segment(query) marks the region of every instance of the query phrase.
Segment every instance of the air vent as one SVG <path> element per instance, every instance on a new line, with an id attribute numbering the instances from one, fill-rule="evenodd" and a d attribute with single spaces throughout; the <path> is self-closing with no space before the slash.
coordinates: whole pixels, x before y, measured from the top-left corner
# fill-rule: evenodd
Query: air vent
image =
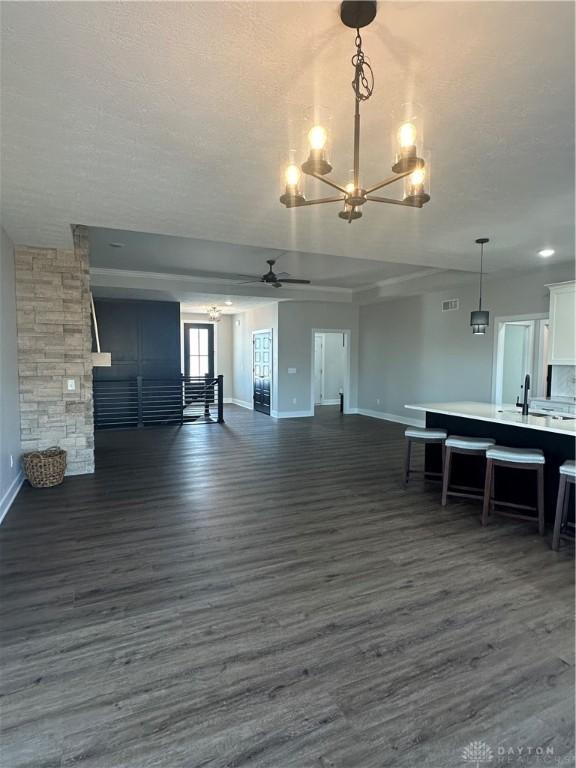
<path id="1" fill-rule="evenodd" d="M 459 299 L 452 299 L 448 300 L 444 300 L 442 303 L 442 312 L 452 311 L 455 310 L 459 310 Z"/>

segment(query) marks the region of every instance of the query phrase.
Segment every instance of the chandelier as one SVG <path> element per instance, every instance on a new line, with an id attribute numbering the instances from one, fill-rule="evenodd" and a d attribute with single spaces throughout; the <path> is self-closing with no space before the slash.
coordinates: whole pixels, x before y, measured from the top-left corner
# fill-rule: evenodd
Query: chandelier
<path id="1" fill-rule="evenodd" d="M 360 104 L 372 97 L 374 86 L 374 75 L 362 49 L 361 28 L 370 24 L 376 14 L 376 0 L 345 0 L 341 3 L 340 16 L 343 24 L 356 30 L 356 50 L 351 60 L 354 70 L 352 85 L 355 100 L 352 179 L 346 184 L 337 183 L 327 177 L 332 170 L 327 151 L 329 137 L 326 127 L 315 122 L 308 132 L 309 156 L 299 168 L 293 161 L 286 165 L 284 172 L 285 189 L 279 200 L 287 208 L 291 208 L 336 202 L 344 204 L 338 216 L 349 222 L 362 217 L 361 207 L 367 202 L 385 203 L 420 208 L 431 199 L 428 190 L 429 167 L 421 155 L 421 133 L 416 116 L 408 113 L 397 134 L 397 149 L 395 161 L 392 167 L 393 175 L 371 186 L 363 187 L 360 178 Z M 301 191 L 301 172 L 328 185 L 340 193 L 330 197 L 308 200 Z M 403 200 L 377 196 L 372 193 L 403 179 L 404 191 Z"/>
<path id="2" fill-rule="evenodd" d="M 207 312 L 209 319 L 213 322 L 219 322 L 221 319 L 221 312 L 222 312 L 221 308 L 216 305 L 212 305 L 208 307 Z"/>

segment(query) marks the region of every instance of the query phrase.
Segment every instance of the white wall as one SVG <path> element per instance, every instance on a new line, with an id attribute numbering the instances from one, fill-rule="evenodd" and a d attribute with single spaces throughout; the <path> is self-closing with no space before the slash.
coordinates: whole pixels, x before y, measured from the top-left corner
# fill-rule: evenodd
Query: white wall
<path id="1" fill-rule="evenodd" d="M 4 516 L 20 485 L 21 478 L 20 465 L 20 418 L 18 382 L 15 282 L 14 251 L 13 244 L 2 228 L 0 243 L 0 519 Z M 9 466 L 11 455 L 13 467 Z"/>
<path id="2" fill-rule="evenodd" d="M 252 332 L 260 330 L 272 329 L 273 339 L 273 365 L 272 398 L 271 410 L 275 411 L 278 395 L 278 304 L 270 304 L 233 316 L 232 321 L 233 398 L 241 404 L 253 408 L 253 361 Z"/>
<path id="3" fill-rule="evenodd" d="M 414 402 L 472 400 L 491 401 L 494 317 L 549 312 L 549 292 L 545 284 L 574 279 L 574 265 L 566 263 L 555 266 L 545 266 L 529 273 L 486 280 L 483 306 L 490 311 L 491 323 L 485 336 L 473 336 L 469 324 L 469 312 L 477 307 L 477 286 L 469 285 L 447 291 L 399 299 L 360 307 L 359 384 L 359 409 L 406 418 L 414 418 L 414 414 L 404 409 L 404 404 Z M 441 313 L 441 301 L 460 297 L 460 310 Z"/>
<path id="4" fill-rule="evenodd" d="M 278 397 L 276 410 L 282 415 L 313 413 L 312 381 L 313 371 L 313 331 L 351 330 L 350 357 L 350 382 L 349 393 L 345 393 L 345 401 L 351 409 L 357 406 L 358 374 L 358 339 L 359 307 L 353 304 L 320 302 L 281 302 L 278 309 Z M 288 368 L 297 369 L 295 374 L 288 374 Z"/>
<path id="5" fill-rule="evenodd" d="M 233 319 L 231 315 L 222 315 L 219 323 L 212 323 L 215 329 L 214 333 L 215 355 L 215 375 L 224 375 L 224 398 L 233 398 L 233 355 L 232 332 Z M 184 323 L 211 323 L 207 315 L 198 313 L 181 313 L 181 369 L 184 373 Z"/>

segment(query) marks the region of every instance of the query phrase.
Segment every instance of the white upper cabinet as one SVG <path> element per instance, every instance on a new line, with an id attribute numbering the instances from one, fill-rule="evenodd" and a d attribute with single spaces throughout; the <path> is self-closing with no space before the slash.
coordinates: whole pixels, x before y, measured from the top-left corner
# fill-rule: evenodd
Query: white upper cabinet
<path id="1" fill-rule="evenodd" d="M 557 365 L 576 365 L 576 282 L 572 281 L 548 286 L 550 291 L 550 364 Z"/>

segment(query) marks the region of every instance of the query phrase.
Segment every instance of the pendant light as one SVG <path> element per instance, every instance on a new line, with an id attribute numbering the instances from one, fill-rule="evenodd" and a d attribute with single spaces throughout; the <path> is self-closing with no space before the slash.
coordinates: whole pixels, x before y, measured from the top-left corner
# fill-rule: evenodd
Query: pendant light
<path id="1" fill-rule="evenodd" d="M 484 244 L 489 243 L 489 238 L 478 238 L 475 242 L 480 245 L 480 270 L 479 293 L 479 307 L 477 311 L 471 311 L 470 324 L 474 335 L 484 335 L 489 324 L 489 311 L 485 310 L 482 310 L 482 290 L 483 268 L 483 258 Z"/>

